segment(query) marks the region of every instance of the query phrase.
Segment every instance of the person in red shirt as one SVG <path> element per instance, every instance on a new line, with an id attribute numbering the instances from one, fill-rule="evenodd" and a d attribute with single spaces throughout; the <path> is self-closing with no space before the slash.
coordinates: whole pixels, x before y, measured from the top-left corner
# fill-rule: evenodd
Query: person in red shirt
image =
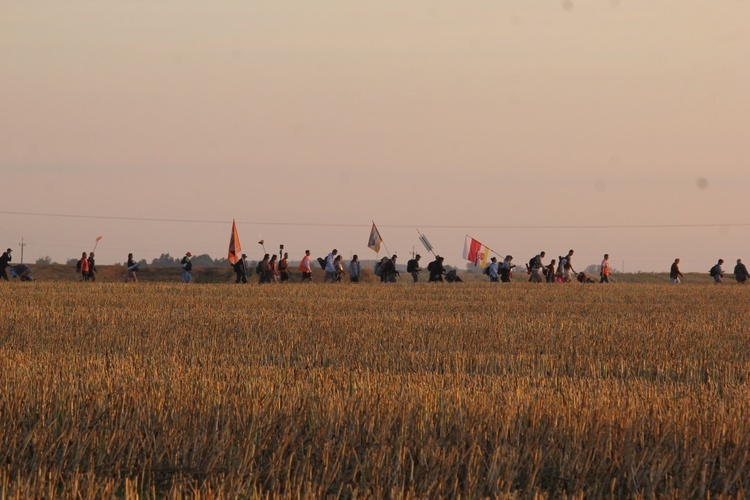
<path id="1" fill-rule="evenodd" d="M 80 269 L 81 281 L 88 281 L 90 268 L 87 253 L 83 251 L 81 260 L 79 261 L 80 265 Z"/>
<path id="2" fill-rule="evenodd" d="M 609 255 L 605 254 L 603 260 L 601 264 L 600 273 L 601 278 L 599 283 L 609 283 L 609 277 L 611 273 L 611 268 L 609 262 L 608 263 Z"/>

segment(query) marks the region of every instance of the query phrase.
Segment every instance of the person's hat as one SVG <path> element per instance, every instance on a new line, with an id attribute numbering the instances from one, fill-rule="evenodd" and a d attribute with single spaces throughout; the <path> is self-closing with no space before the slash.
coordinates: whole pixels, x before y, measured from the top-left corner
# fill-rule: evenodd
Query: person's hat
<path id="1" fill-rule="evenodd" d="M 247 255 L 243 253 L 241 257 L 243 258 L 247 258 Z"/>
<path id="2" fill-rule="evenodd" d="M 192 254 L 189 250 L 186 254 L 186 256 L 191 257 L 192 255 Z"/>
<path id="3" fill-rule="evenodd" d="M 512 260 L 513 258 L 513 256 L 511 255 L 507 255 L 506 258 L 508 260 Z"/>
<path id="4" fill-rule="evenodd" d="M 7 250 L 8 253 L 11 253 L 12 251 L 11 247 L 10 249 L 9 247 Z"/>

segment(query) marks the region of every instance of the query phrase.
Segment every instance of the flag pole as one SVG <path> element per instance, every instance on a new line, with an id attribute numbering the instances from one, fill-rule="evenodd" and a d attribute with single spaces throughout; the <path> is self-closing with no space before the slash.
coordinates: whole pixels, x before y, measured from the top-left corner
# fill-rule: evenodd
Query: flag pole
<path id="1" fill-rule="evenodd" d="M 95 239 L 95 245 L 92 251 L 93 254 L 95 252 L 99 242 L 101 238 L 101 236 Z"/>
<path id="2" fill-rule="evenodd" d="M 381 235 L 381 243 L 385 250 L 387 254 L 388 255 L 390 256 L 391 254 L 386 245 Z M 374 222 L 374 220 L 372 220 L 372 222 L 376 229 L 377 231 L 377 226 Z M 378 229 L 378 234 L 380 234 Z"/>

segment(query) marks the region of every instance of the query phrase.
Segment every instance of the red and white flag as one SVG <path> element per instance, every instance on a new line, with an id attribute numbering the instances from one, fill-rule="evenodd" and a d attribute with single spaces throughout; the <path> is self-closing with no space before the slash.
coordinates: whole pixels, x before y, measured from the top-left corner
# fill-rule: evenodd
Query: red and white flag
<path id="1" fill-rule="evenodd" d="M 241 257 L 241 246 L 236 226 L 235 220 L 233 219 L 232 227 L 232 231 L 230 237 L 229 247 L 228 252 L 228 260 L 234 265 Z"/>
<path id="2" fill-rule="evenodd" d="M 463 252 L 463 258 L 473 262 L 475 266 L 480 265 L 485 268 L 489 259 L 490 248 L 467 235 L 465 240 L 465 244 Z"/>

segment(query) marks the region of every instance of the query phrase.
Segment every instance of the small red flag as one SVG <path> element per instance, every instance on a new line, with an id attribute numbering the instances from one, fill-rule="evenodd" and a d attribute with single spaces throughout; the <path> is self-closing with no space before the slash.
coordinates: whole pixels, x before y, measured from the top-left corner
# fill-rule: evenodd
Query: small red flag
<path id="1" fill-rule="evenodd" d="M 232 231 L 230 237 L 229 247 L 228 252 L 228 260 L 234 265 L 241 257 L 241 246 L 236 226 L 235 220 L 233 219 L 232 227 Z"/>

